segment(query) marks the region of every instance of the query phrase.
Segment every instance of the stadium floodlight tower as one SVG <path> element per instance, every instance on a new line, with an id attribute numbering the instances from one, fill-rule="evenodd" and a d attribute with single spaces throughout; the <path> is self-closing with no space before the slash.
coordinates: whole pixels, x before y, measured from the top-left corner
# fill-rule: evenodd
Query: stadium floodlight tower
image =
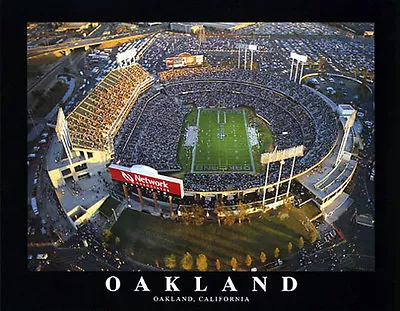
<path id="1" fill-rule="evenodd" d="M 251 54 L 250 69 L 251 71 L 253 67 L 253 55 L 254 51 L 257 51 L 257 45 L 249 45 L 248 48 L 250 50 Z"/>
<path id="2" fill-rule="evenodd" d="M 238 43 L 240 44 L 236 44 L 236 46 L 238 49 L 238 69 L 240 69 L 240 51 L 244 49 L 246 51 L 247 46 L 246 44 Z M 245 59 L 246 57 L 246 52 L 245 54 Z"/>
<path id="3" fill-rule="evenodd" d="M 57 134 L 58 140 L 62 142 L 65 151 L 68 158 L 70 164 L 72 164 L 72 145 L 71 140 L 68 129 L 67 122 L 65 118 L 65 116 L 61 107 L 60 107 L 58 111 L 57 121 L 56 125 L 55 130 Z"/>
<path id="4" fill-rule="evenodd" d="M 282 169 L 286 159 L 293 158 L 292 166 L 289 178 L 288 184 L 288 188 L 286 193 L 286 197 L 288 197 L 292 178 L 293 176 L 295 162 L 296 156 L 303 156 L 304 152 L 304 146 L 300 145 L 295 147 L 278 151 L 277 150 L 277 146 L 274 151 L 270 153 L 265 153 L 261 155 L 261 164 L 267 164 L 265 181 L 263 199 L 263 206 L 265 206 L 266 188 L 267 190 L 268 181 L 269 165 L 270 163 L 280 161 L 280 166 L 274 201 L 275 204 L 277 201 L 278 195 Z"/>
<path id="5" fill-rule="evenodd" d="M 240 67 L 240 51 L 243 50 L 244 50 L 244 68 L 246 71 L 247 63 L 247 50 L 250 50 L 250 70 L 252 70 L 253 58 L 253 54 L 257 49 L 257 45 L 239 44 L 235 45 L 238 49 L 238 70 Z"/>
<path id="6" fill-rule="evenodd" d="M 294 81 L 295 83 L 298 75 L 298 69 L 300 62 L 301 64 L 301 70 L 298 81 L 299 85 L 301 82 L 301 80 L 303 73 L 304 64 L 307 63 L 307 56 L 298 54 L 294 52 L 291 52 L 290 57 L 292 60 L 289 80 L 291 80 L 292 79 L 294 62 L 296 59 L 296 71 L 294 77 Z"/>

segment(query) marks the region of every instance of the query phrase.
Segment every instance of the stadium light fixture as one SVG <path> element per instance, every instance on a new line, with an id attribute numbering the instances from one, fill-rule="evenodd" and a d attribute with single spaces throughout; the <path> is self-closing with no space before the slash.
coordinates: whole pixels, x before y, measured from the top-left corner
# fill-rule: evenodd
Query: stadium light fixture
<path id="1" fill-rule="evenodd" d="M 282 168 L 283 164 L 285 163 L 284 160 L 288 159 L 293 158 L 292 167 L 289 179 L 288 189 L 286 194 L 286 198 L 289 194 L 289 192 L 294 170 L 294 165 L 296 156 L 304 156 L 304 145 L 300 145 L 295 147 L 278 151 L 276 146 L 274 151 L 270 153 L 265 153 L 261 154 L 261 164 L 267 164 L 265 182 L 264 187 L 263 202 L 263 206 L 265 206 L 265 202 L 266 192 L 268 181 L 269 165 L 271 162 L 275 162 L 279 161 L 280 163 L 279 177 L 278 178 L 277 187 L 275 196 L 274 203 L 276 203 L 278 195 L 280 181 Z"/>

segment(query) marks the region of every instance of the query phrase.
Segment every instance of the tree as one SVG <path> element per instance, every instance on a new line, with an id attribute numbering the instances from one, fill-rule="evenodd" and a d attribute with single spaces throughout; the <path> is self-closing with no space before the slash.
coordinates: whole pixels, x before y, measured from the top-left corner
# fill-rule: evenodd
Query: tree
<path id="1" fill-rule="evenodd" d="M 247 254 L 245 262 L 247 267 L 250 267 L 252 263 L 252 259 L 250 255 L 248 254 Z"/>
<path id="2" fill-rule="evenodd" d="M 266 254 L 262 251 L 261 251 L 260 255 L 260 259 L 261 263 L 265 263 L 267 258 Z"/>
<path id="3" fill-rule="evenodd" d="M 172 254 L 168 255 L 167 255 L 164 260 L 165 261 L 165 265 L 166 267 L 171 269 L 176 267 L 176 256 Z"/>
<path id="4" fill-rule="evenodd" d="M 191 212 L 189 208 L 188 208 L 185 207 L 180 210 L 182 218 L 185 224 L 188 225 L 190 223 L 191 217 Z"/>
<path id="5" fill-rule="evenodd" d="M 274 255 L 275 259 L 278 259 L 280 252 L 279 248 L 276 248 L 274 252 Z"/>
<path id="6" fill-rule="evenodd" d="M 246 221 L 247 220 L 250 225 L 251 223 L 251 219 L 250 215 L 247 215 L 246 217 Z"/>
<path id="7" fill-rule="evenodd" d="M 317 232 L 315 228 L 316 227 L 314 227 L 310 229 L 310 242 L 313 243 L 316 241 L 318 237 Z"/>
<path id="8" fill-rule="evenodd" d="M 215 266 L 216 266 L 216 270 L 219 271 L 220 271 L 221 267 L 221 264 L 219 259 L 216 259 Z"/>
<path id="9" fill-rule="evenodd" d="M 117 246 L 120 242 L 120 239 L 117 235 L 115 238 L 115 243 Z"/>
<path id="10" fill-rule="evenodd" d="M 247 211 L 247 205 L 241 202 L 238 205 L 238 221 L 240 225 L 241 223 L 244 219 L 245 219 Z"/>
<path id="11" fill-rule="evenodd" d="M 184 270 L 189 271 L 192 269 L 193 263 L 193 259 L 192 255 L 188 252 L 186 252 L 183 257 L 181 261 L 181 265 Z"/>
<path id="12" fill-rule="evenodd" d="M 288 245 L 288 253 L 291 253 L 293 246 L 291 242 L 289 242 Z"/>
<path id="13" fill-rule="evenodd" d="M 192 208 L 192 210 L 194 218 L 194 222 L 196 225 L 200 225 L 203 224 L 204 221 L 205 211 L 201 206 L 196 204 Z"/>
<path id="14" fill-rule="evenodd" d="M 219 202 L 216 202 L 215 205 L 213 213 L 216 214 L 218 219 L 218 224 L 221 225 L 221 216 L 223 212 L 223 209 Z"/>
<path id="15" fill-rule="evenodd" d="M 320 73 L 320 71 L 324 71 L 325 65 L 326 65 L 326 61 L 324 57 L 320 57 L 318 61 L 318 69 L 317 69 Z"/>
<path id="16" fill-rule="evenodd" d="M 105 229 L 103 232 L 103 237 L 105 242 L 111 241 L 110 240 L 112 236 L 112 232 L 109 230 Z"/>
<path id="17" fill-rule="evenodd" d="M 236 215 L 231 212 L 228 212 L 224 220 L 224 224 L 228 225 L 229 226 L 233 225 L 236 219 Z"/>
<path id="18" fill-rule="evenodd" d="M 232 269 L 236 269 L 237 267 L 237 259 L 234 257 L 232 257 L 230 261 L 230 266 L 231 264 Z"/>
<path id="19" fill-rule="evenodd" d="M 156 258 L 155 263 L 156 267 L 159 267 L 160 266 L 158 258 L 157 260 Z"/>
<path id="20" fill-rule="evenodd" d="M 298 243 L 299 250 L 300 248 L 301 250 L 304 246 L 304 240 L 302 236 L 300 236 Z"/>
<path id="21" fill-rule="evenodd" d="M 207 257 L 203 254 L 199 254 L 199 255 L 196 260 L 196 265 L 198 270 L 201 271 L 207 271 L 208 264 L 207 263 Z"/>

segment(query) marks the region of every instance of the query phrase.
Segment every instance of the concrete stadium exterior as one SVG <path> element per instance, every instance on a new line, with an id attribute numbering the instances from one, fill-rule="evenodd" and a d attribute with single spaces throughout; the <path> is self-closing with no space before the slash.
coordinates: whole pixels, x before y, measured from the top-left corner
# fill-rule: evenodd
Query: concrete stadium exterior
<path id="1" fill-rule="evenodd" d="M 101 150 L 97 148 L 85 148 L 81 146 L 76 146 L 72 148 L 75 156 L 73 162 L 69 163 L 64 159 L 55 167 L 49 170 L 50 179 L 56 189 L 65 184 L 65 179 L 71 177 L 77 182 L 80 176 L 88 175 L 95 176 L 99 172 L 104 172 L 109 174 L 107 168 L 114 158 L 113 151 L 108 148 Z M 195 191 L 188 189 L 184 190 L 185 196 L 194 196 L 198 198 L 205 197 L 216 197 L 218 200 L 225 196 L 231 196 L 236 195 L 240 198 L 249 193 L 254 192 L 260 194 L 266 188 L 263 184 L 259 186 L 240 190 L 208 191 Z M 333 202 L 337 198 L 341 195 L 353 176 L 356 168 L 356 163 L 351 166 L 351 170 L 345 174 L 345 179 L 336 187 L 332 188 L 332 191 L 326 195 L 314 193 L 315 197 L 311 198 L 323 209 Z M 340 136 L 343 136 L 343 132 L 340 127 L 334 142 L 329 151 L 325 154 L 320 154 L 318 160 L 305 170 L 293 175 L 293 179 L 295 179 L 302 183 L 301 178 L 313 171 L 321 165 L 330 157 L 334 157 L 335 150 L 340 143 Z M 119 129 L 127 116 L 128 112 L 134 105 L 140 94 L 144 94 L 153 85 L 153 80 L 146 80 L 143 85 L 139 85 L 135 92 L 134 96 L 130 96 L 128 103 L 119 116 L 117 128 Z M 274 208 L 279 205 L 287 198 L 286 194 L 281 194 L 278 198 L 278 202 L 270 200 L 266 201 L 267 207 Z M 260 85 L 253 84 L 251 85 L 264 89 L 278 93 L 283 96 L 289 97 L 285 93 Z M 78 173 L 72 167 L 86 165 L 86 167 Z M 279 185 L 289 182 L 289 178 L 281 178 Z M 267 189 L 272 188 L 277 186 L 277 181 L 267 185 Z M 111 138 L 115 137 L 116 132 L 115 128 L 109 130 L 113 133 Z M 333 110 L 332 105 L 326 102 L 326 106 Z M 256 115 L 260 118 L 268 123 L 268 121 L 260 115 Z M 64 174 L 69 170 L 71 174 Z M 309 190 L 312 192 L 312 186 Z M 331 175 L 328 172 L 327 176 Z"/>
<path id="2" fill-rule="evenodd" d="M 185 188 L 185 196 L 193 196 L 198 198 L 205 197 L 215 197 L 218 199 L 227 196 L 237 195 L 239 198 L 248 193 L 255 192 L 259 194 L 263 192 L 265 188 L 264 184 L 257 187 L 252 187 L 247 189 L 237 190 L 211 191 L 195 191 Z M 356 165 L 354 165 L 343 182 L 339 186 L 326 196 L 315 197 L 315 202 L 322 208 L 327 206 L 340 196 L 350 181 L 355 171 Z M 328 153 L 320 155 L 320 159 L 307 169 L 293 176 L 293 179 L 299 180 L 300 177 L 305 176 L 325 162 L 326 159 L 333 155 L 335 150 L 340 142 L 340 136 L 343 136 L 343 132 L 340 128 L 341 135 L 337 135 L 335 140 Z M 259 85 L 257 86 L 264 89 L 268 89 L 279 94 L 287 97 L 287 95 L 275 89 L 266 88 L 266 87 Z M 335 108 L 322 96 L 320 97 L 326 102 L 326 106 L 333 110 Z M 289 178 L 284 178 L 280 180 L 279 185 L 289 182 Z M 277 186 L 277 182 L 274 182 L 267 185 L 267 188 L 273 188 Z M 277 202 L 273 203 L 272 204 L 270 199 L 269 207 L 273 207 L 277 206 Z M 281 194 L 279 197 L 281 202 L 285 198 L 285 194 Z M 269 122 L 257 113 L 257 117 L 261 118 L 268 124 Z M 215 79 L 211 79 L 210 82 L 215 82 Z M 235 83 L 241 83 L 236 81 Z"/>

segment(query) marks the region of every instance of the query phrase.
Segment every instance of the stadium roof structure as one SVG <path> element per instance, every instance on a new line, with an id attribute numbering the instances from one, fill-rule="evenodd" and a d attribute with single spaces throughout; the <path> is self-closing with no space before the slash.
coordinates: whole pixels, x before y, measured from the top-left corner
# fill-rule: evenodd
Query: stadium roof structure
<path id="1" fill-rule="evenodd" d="M 91 150 L 110 151 L 110 145 L 113 139 L 137 97 L 142 92 L 153 83 L 154 78 L 138 64 L 136 63 L 132 65 L 115 69 L 108 73 L 106 77 L 97 85 L 67 117 L 68 130 L 70 135 L 73 148 L 78 148 Z M 120 99 L 120 94 L 124 97 Z M 126 85 L 129 88 L 125 89 Z"/>
<path id="2" fill-rule="evenodd" d="M 138 172 L 136 173 L 152 176 L 157 176 L 158 174 L 157 170 L 156 170 L 153 168 L 145 165 L 141 165 L 140 164 L 136 165 L 133 165 L 130 169 L 131 172 Z"/>
<path id="3" fill-rule="evenodd" d="M 347 104 L 340 104 L 339 106 L 344 110 L 353 112 L 354 110 L 354 109 L 351 105 Z"/>

